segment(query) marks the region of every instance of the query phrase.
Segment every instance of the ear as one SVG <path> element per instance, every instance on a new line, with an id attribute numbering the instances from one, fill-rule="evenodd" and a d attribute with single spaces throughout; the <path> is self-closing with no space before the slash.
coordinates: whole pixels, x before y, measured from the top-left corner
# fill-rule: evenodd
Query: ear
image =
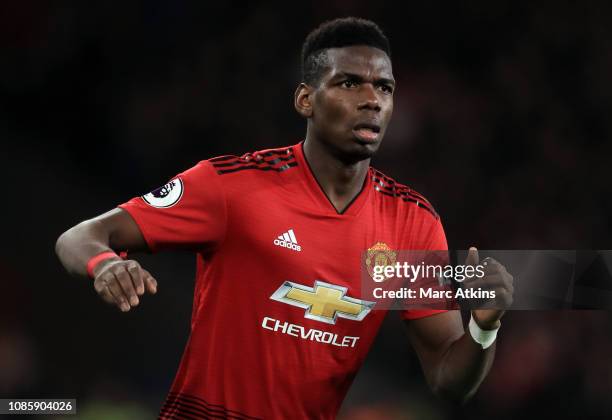
<path id="1" fill-rule="evenodd" d="M 312 105 L 312 96 L 315 90 L 310 86 L 304 83 L 300 83 L 295 92 L 294 99 L 294 105 L 296 110 L 302 117 L 307 118 L 311 117 L 313 112 Z"/>

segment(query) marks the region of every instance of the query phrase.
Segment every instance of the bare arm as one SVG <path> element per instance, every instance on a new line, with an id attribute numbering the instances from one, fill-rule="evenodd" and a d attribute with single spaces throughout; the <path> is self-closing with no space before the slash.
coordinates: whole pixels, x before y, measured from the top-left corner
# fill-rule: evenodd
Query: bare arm
<path id="1" fill-rule="evenodd" d="M 464 330 L 459 310 L 447 312 L 407 322 L 410 339 L 419 357 L 429 384 L 436 394 L 448 399 L 463 403 L 473 396 L 491 368 L 495 354 L 495 342 L 485 349 L 473 339 L 470 333 Z M 513 302 L 513 278 L 501 264 L 493 259 L 487 258 L 484 277 L 467 279 L 462 283 L 469 288 L 485 287 L 496 292 L 495 309 L 473 309 L 471 313 L 477 325 L 483 330 L 494 330 L 500 327 L 500 319 Z M 480 261 L 477 249 L 471 246 L 465 265 L 476 266 Z"/>
<path id="2" fill-rule="evenodd" d="M 459 310 L 447 312 L 415 320 L 406 321 L 411 342 L 417 353 L 421 362 L 427 381 L 435 394 L 446 399 L 463 403 L 473 396 L 488 373 L 494 360 L 495 350 L 495 343 L 483 351 L 481 345 L 475 342 L 468 332 L 464 330 Z"/>
<path id="3" fill-rule="evenodd" d="M 56 253 L 66 270 L 72 275 L 82 277 L 87 277 L 87 263 L 94 256 L 106 251 L 148 251 L 147 245 L 137 224 L 127 212 L 117 208 L 92 219 L 83 222 L 73 227 L 61 235 L 56 242 Z M 134 260 L 123 260 L 117 257 L 100 262 L 94 269 L 94 287 L 96 291 L 106 302 L 117 305 L 123 312 L 139 304 L 138 296 L 144 294 L 145 290 L 151 293 L 156 293 L 157 283 L 155 279 Z"/>

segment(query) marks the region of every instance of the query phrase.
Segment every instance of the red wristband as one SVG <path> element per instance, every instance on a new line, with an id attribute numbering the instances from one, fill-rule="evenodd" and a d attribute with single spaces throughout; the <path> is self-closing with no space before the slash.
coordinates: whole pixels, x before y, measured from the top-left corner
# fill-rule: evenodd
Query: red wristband
<path id="1" fill-rule="evenodd" d="M 110 258 L 117 257 L 124 259 L 127 257 L 127 252 L 123 251 L 118 255 L 112 251 L 107 251 L 99 254 L 93 257 L 88 261 L 87 266 L 87 273 L 89 277 L 93 279 L 94 277 L 93 271 L 98 264 L 103 261 Z"/>

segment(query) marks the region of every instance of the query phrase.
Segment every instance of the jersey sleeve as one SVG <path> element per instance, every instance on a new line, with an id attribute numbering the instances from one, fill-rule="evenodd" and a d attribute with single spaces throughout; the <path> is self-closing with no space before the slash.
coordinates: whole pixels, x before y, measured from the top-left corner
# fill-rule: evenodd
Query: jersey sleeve
<path id="1" fill-rule="evenodd" d="M 426 238 L 425 243 L 424 251 L 448 251 L 448 247 L 445 233 L 441 222 L 439 218 L 436 219 Z M 449 311 L 447 309 L 407 309 L 400 312 L 400 317 L 405 320 L 417 319 Z"/>
<path id="2" fill-rule="evenodd" d="M 133 198 L 117 207 L 128 212 L 138 225 L 150 250 L 154 252 L 170 249 L 184 249 L 197 251 L 211 249 L 220 243 L 224 237 L 227 223 L 226 199 L 219 177 L 212 166 L 208 161 L 202 161 L 193 167 L 179 174 L 163 186 L 145 195 Z"/>

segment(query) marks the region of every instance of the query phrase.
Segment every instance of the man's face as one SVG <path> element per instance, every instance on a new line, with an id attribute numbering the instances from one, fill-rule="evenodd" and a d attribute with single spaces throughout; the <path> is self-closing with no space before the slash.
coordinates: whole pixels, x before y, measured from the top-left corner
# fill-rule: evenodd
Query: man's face
<path id="1" fill-rule="evenodd" d="M 315 87 L 311 97 L 312 110 L 310 128 L 315 136 L 341 158 L 350 161 L 356 161 L 369 158 L 378 150 L 392 114 L 393 106 L 393 91 L 395 87 L 390 58 L 380 49 L 364 46 L 352 46 L 340 48 L 327 49 L 329 68 L 321 78 L 319 86 Z"/>

